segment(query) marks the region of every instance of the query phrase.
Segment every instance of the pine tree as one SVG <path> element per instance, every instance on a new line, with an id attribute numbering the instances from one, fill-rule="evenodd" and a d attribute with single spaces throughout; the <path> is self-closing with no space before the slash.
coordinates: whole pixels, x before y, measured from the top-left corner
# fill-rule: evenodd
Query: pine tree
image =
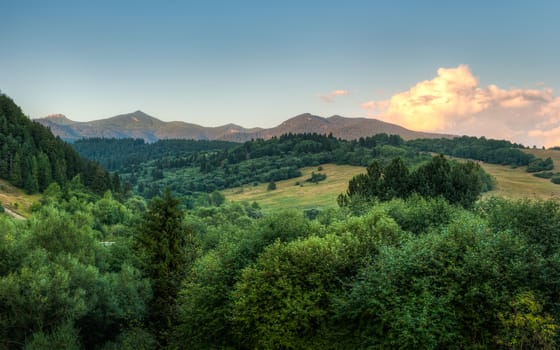
<path id="1" fill-rule="evenodd" d="M 19 153 L 16 153 L 13 159 L 12 164 L 10 171 L 10 180 L 15 186 L 19 186 L 21 187 L 23 183 L 22 178 L 22 161 L 21 157 Z"/>
<path id="2" fill-rule="evenodd" d="M 153 296 L 150 307 L 149 325 L 152 330 L 159 340 L 161 345 L 165 346 L 171 328 L 175 322 L 175 305 L 180 285 L 196 256 L 196 246 L 193 233 L 182 225 L 183 213 L 179 208 L 179 200 L 173 197 L 168 188 L 161 198 L 157 197 L 152 200 L 140 226 L 136 238 L 136 247 L 145 263 L 145 273 L 153 280 Z"/>

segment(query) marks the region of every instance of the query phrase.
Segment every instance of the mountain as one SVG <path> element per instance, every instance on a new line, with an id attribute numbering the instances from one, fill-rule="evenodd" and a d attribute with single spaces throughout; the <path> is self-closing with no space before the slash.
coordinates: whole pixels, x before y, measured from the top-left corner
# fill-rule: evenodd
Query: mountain
<path id="1" fill-rule="evenodd" d="M 336 137 L 349 140 L 381 133 L 398 134 L 404 139 L 452 137 L 448 135 L 413 131 L 397 125 L 370 118 L 348 118 L 336 115 L 326 118 L 306 113 L 287 120 L 275 127 L 266 129 L 262 128 L 254 128 L 248 129 L 235 124 L 231 124 L 215 127 L 206 127 L 195 124 L 177 121 L 171 122 L 164 122 L 141 111 L 89 122 L 75 122 L 62 115 L 52 115 L 44 118 L 36 119 L 36 121 L 50 128 L 53 133 L 68 141 L 72 141 L 82 138 L 102 137 L 107 138 L 141 138 L 149 142 L 154 142 L 160 139 L 176 139 L 219 140 L 241 142 L 259 138 L 267 139 L 289 133 L 296 134 L 303 133 L 332 134 Z"/>

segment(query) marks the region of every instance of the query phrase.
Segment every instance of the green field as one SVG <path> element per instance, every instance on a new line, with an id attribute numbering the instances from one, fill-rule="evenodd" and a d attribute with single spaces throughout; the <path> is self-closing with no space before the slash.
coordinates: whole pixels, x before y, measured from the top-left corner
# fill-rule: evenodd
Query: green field
<path id="1" fill-rule="evenodd" d="M 303 209 L 332 207 L 336 206 L 336 199 L 339 194 L 345 192 L 347 188 L 349 180 L 354 176 L 366 170 L 362 167 L 343 165 L 326 164 L 322 166 L 323 170 L 317 171 L 318 167 L 309 167 L 301 169 L 303 175 L 301 177 L 277 182 L 277 189 L 272 191 L 267 191 L 267 184 L 260 184 L 257 186 L 252 186 L 248 185 L 231 189 L 224 190 L 223 193 L 228 200 L 239 201 L 258 202 L 265 209 L 284 209 L 288 208 Z M 326 179 L 316 184 L 305 182 L 306 179 L 310 177 L 313 171 L 323 173 L 327 175 Z M 294 185 L 299 181 L 301 185 Z"/>
<path id="2" fill-rule="evenodd" d="M 316 167 L 302 168 L 302 177 L 277 182 L 277 190 L 267 191 L 267 184 L 260 184 L 256 186 L 247 185 L 242 187 L 224 190 L 223 193 L 228 200 L 239 201 L 257 202 L 266 210 L 272 210 L 290 208 L 300 209 L 335 207 L 338 194 L 345 192 L 350 179 L 357 174 L 366 171 L 361 167 L 344 165 L 324 164 L 322 173 L 327 173 L 327 179 L 317 184 L 304 182 L 310 175 L 312 171 L 318 172 Z M 555 185 L 548 179 L 538 178 L 526 172 L 526 167 L 513 168 L 509 166 L 494 165 L 480 162 L 481 166 L 495 179 L 495 189 L 484 194 L 483 197 L 496 196 L 517 199 L 522 198 L 537 199 L 560 198 L 560 185 Z M 552 157 L 555 165 L 554 171 L 560 171 L 560 151 L 531 149 L 526 151 L 540 158 Z M 295 186 L 295 182 L 299 182 L 303 185 Z"/>
<path id="3" fill-rule="evenodd" d="M 526 172 L 526 167 L 512 168 L 508 166 L 504 166 L 482 163 L 483 168 L 496 179 L 496 188 L 492 191 L 485 194 L 484 196 L 496 195 L 511 198 L 547 199 L 550 198 L 560 198 L 560 185 L 553 184 L 549 179 L 538 178 Z M 527 149 L 526 152 L 543 159 L 551 157 L 554 162 L 554 172 L 560 172 L 560 151 L 536 149 Z"/>

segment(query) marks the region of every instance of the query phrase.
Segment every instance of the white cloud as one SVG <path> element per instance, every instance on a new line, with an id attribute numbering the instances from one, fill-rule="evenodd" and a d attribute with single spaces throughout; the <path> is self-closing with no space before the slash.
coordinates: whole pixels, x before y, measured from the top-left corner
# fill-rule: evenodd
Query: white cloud
<path id="1" fill-rule="evenodd" d="M 435 78 L 420 82 L 408 90 L 394 95 L 387 101 L 367 101 L 360 106 L 368 111 L 369 116 L 401 125 L 414 130 L 430 131 L 504 138 L 530 145 L 560 145 L 560 97 L 555 97 L 552 89 L 541 86 L 541 89 L 503 89 L 495 85 L 481 87 L 478 80 L 471 72 L 467 65 L 461 65 L 455 68 L 439 68 Z"/>
<path id="2" fill-rule="evenodd" d="M 335 99 L 340 96 L 344 96 L 349 94 L 348 90 L 339 89 L 338 90 L 334 90 L 327 94 L 318 94 L 319 98 L 321 98 L 324 102 L 329 103 L 335 102 Z"/>

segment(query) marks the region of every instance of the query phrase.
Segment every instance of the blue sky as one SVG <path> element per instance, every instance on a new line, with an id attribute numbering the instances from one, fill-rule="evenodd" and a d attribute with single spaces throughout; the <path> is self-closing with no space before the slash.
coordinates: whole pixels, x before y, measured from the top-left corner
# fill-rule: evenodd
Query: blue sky
<path id="1" fill-rule="evenodd" d="M 370 116 L 418 129 L 476 134 L 490 115 L 499 114 L 491 123 L 507 122 L 509 112 L 514 120 L 527 115 L 528 125 L 510 122 L 499 137 L 517 138 L 525 142 L 535 142 L 547 136 L 554 143 L 560 131 L 556 118 L 557 93 L 560 89 L 559 1 L 279 1 L 167 1 L 85 0 L 57 1 L 0 0 L 1 21 L 0 90 L 12 97 L 32 119 L 58 112 L 80 121 L 103 118 L 140 109 L 163 120 L 180 120 L 211 126 L 232 122 L 245 126 L 271 127 L 290 117 L 306 112 L 324 116 L 337 114 L 352 117 Z M 444 100 L 457 102 L 443 110 L 434 104 L 443 101 L 434 97 L 441 90 L 455 89 L 454 79 L 468 80 L 473 76 L 477 82 L 461 88 Z M 418 118 L 429 118 L 435 107 L 436 122 L 420 121 L 409 115 L 411 102 L 420 100 L 426 103 Z M 480 103 L 479 88 L 492 107 L 464 109 L 464 104 Z M 522 101 L 545 101 L 531 109 Z M 439 68 L 453 70 L 448 75 L 440 75 Z M 464 89 L 471 89 L 470 99 L 461 95 Z M 424 82 L 433 83 L 420 86 L 421 96 L 414 90 Z M 546 115 L 539 119 L 530 113 Z"/>

